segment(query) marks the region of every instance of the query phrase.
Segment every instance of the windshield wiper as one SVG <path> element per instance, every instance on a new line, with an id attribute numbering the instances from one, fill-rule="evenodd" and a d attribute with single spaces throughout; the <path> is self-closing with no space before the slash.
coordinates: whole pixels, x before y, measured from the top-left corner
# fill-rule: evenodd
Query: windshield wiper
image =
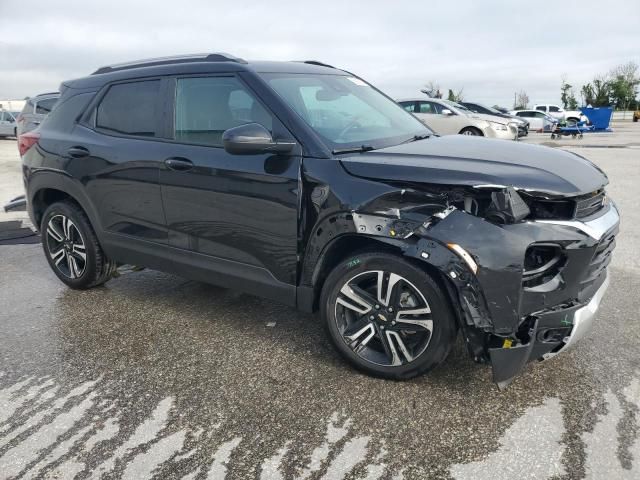
<path id="1" fill-rule="evenodd" d="M 419 134 L 421 135 L 416 135 L 401 143 L 403 144 L 412 142 L 425 139 L 430 137 L 432 135 L 428 134 Z"/>
<path id="2" fill-rule="evenodd" d="M 333 155 L 334 154 L 351 153 L 360 153 L 370 151 L 375 149 L 370 145 L 362 145 L 358 147 L 350 147 L 332 150 Z"/>

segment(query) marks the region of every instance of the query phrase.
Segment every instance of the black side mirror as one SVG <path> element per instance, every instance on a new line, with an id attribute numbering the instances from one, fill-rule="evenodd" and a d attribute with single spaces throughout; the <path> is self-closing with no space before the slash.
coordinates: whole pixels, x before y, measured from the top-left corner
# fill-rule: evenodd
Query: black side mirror
<path id="1" fill-rule="evenodd" d="M 263 125 L 256 123 L 249 123 L 236 127 L 230 128 L 223 133 L 222 140 L 225 150 L 229 153 L 237 155 L 242 155 L 266 153 L 289 153 L 297 143 L 289 142 L 275 141 L 269 131 Z"/>

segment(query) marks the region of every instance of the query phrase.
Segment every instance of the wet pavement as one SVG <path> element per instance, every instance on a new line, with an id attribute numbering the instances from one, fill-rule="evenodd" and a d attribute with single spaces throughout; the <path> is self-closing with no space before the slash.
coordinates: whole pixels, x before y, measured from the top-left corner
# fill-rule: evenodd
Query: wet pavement
<path id="1" fill-rule="evenodd" d="M 491 382 L 490 367 L 471 362 L 459 342 L 447 362 L 429 375 L 406 382 L 384 381 L 355 372 L 336 355 L 318 318 L 263 299 L 153 271 L 126 273 L 100 288 L 83 292 L 66 289 L 49 269 L 39 245 L 0 245 L 0 478 L 44 478 L 327 479 L 636 479 L 640 478 L 640 265 L 636 252 L 640 233 L 640 203 L 636 192 L 640 181 L 640 151 L 631 144 L 640 139 L 639 128 L 629 131 L 630 148 L 581 148 L 578 152 L 605 168 L 611 179 L 610 193 L 621 209 L 623 224 L 611 270 L 611 286 L 605 297 L 594 330 L 574 350 L 541 364 L 532 364 L 502 393 Z M 15 145 L 0 144 L 0 201 L 9 196 L 4 187 L 11 176 L 20 177 Z"/>

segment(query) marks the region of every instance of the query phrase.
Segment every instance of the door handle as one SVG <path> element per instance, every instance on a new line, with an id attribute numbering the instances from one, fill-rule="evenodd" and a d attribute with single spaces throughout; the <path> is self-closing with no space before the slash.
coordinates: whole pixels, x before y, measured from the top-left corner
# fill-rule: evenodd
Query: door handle
<path id="1" fill-rule="evenodd" d="M 194 165 L 190 160 L 183 158 L 176 157 L 170 158 L 165 160 L 165 165 L 170 169 L 176 171 L 187 171 L 193 169 Z"/>
<path id="2" fill-rule="evenodd" d="M 89 150 L 83 147 L 77 146 L 76 147 L 72 147 L 67 150 L 68 153 L 71 157 L 76 158 L 80 158 L 89 156 L 90 154 Z"/>

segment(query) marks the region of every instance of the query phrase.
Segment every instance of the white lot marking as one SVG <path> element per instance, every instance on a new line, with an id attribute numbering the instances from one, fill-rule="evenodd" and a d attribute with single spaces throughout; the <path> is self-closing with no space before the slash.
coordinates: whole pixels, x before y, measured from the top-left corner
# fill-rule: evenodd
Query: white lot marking
<path id="1" fill-rule="evenodd" d="M 44 467 L 58 460 L 69 452 L 73 445 L 87 433 L 91 430 L 91 426 L 86 426 L 68 439 L 63 441 L 56 446 L 53 451 L 37 464 L 29 470 L 27 474 L 22 478 L 25 480 L 35 478 Z"/>
<path id="2" fill-rule="evenodd" d="M 279 466 L 280 466 L 285 456 L 289 449 L 290 442 L 286 442 L 284 446 L 277 451 L 273 456 L 266 459 L 263 463 L 261 469 L 261 473 L 260 480 L 283 480 L 283 475 L 279 470 Z"/>
<path id="3" fill-rule="evenodd" d="M 9 419 L 18 409 L 22 407 L 43 391 L 53 386 L 54 381 L 50 379 L 41 383 L 31 386 L 26 393 L 12 402 L 8 397 L 17 396 L 16 392 L 21 388 L 20 385 L 24 386 L 25 382 L 20 382 L 17 389 L 13 390 L 13 394 L 9 393 L 5 396 L 1 390 L 0 393 L 0 423 L 2 423 Z M 13 389 L 8 389 L 5 391 L 9 392 Z"/>
<path id="4" fill-rule="evenodd" d="M 119 431 L 118 420 L 114 417 L 109 417 L 104 423 L 104 427 L 92 435 L 85 443 L 85 451 L 91 451 L 95 445 L 103 441 L 108 440 L 115 437 Z"/>
<path id="5" fill-rule="evenodd" d="M 135 457 L 128 465 L 122 477 L 122 480 L 137 480 L 151 478 L 154 470 L 182 449 L 186 435 L 186 430 L 180 430 L 160 440 L 151 446 L 147 453 L 142 453 Z"/>
<path id="6" fill-rule="evenodd" d="M 231 455 L 242 439 L 241 437 L 235 437 L 235 438 L 220 445 L 215 453 L 207 475 L 207 480 L 223 480 L 226 476 L 228 463 Z"/>
<path id="7" fill-rule="evenodd" d="M 586 447 L 586 480 L 596 479 L 637 480 L 640 476 L 640 438 L 636 438 L 631 448 L 633 462 L 631 470 L 624 469 L 617 458 L 618 442 L 618 432 L 617 428 L 623 417 L 623 410 L 617 397 L 609 390 L 605 395 L 607 406 L 607 413 L 600 417 L 592 432 L 585 432 L 582 437 Z M 635 377 L 629 386 L 625 388 L 623 393 L 627 401 L 640 408 L 640 382 Z"/>
<path id="8" fill-rule="evenodd" d="M 181 480 L 195 480 L 199 473 L 200 473 L 200 469 L 196 469 L 196 470 L 182 477 Z"/>
<path id="9" fill-rule="evenodd" d="M 6 419 L 10 418 L 14 411 L 18 409 L 27 400 L 22 397 L 17 397 L 19 399 L 13 400 L 17 392 L 30 383 L 34 379 L 30 377 L 10 387 L 0 390 L 0 423 L 4 422 Z"/>
<path id="10" fill-rule="evenodd" d="M 56 400 L 50 408 L 44 409 L 39 411 L 10 433 L 3 433 L 2 439 L 0 442 L 0 447 L 6 445 L 14 439 L 26 431 L 36 426 L 45 418 L 53 414 L 62 407 L 70 400 L 86 393 L 98 382 L 97 381 L 86 382 L 71 390 L 68 394 L 61 398 Z M 46 396 L 49 397 L 57 392 L 58 387 L 47 391 L 41 398 Z"/>
<path id="11" fill-rule="evenodd" d="M 343 439 L 348 434 L 351 424 L 351 420 L 347 419 L 343 422 L 342 426 L 338 426 L 339 415 L 338 412 L 334 412 L 328 421 L 327 424 L 326 440 L 318 447 L 313 450 L 309 466 L 302 472 L 301 477 L 303 479 L 310 477 L 312 473 L 319 471 L 323 463 L 328 457 L 330 452 L 330 448 L 336 443 Z"/>
<path id="12" fill-rule="evenodd" d="M 367 446 L 371 437 L 365 436 L 360 437 L 354 437 L 347 442 L 342 450 L 330 464 L 325 474 L 322 478 L 328 480 L 342 479 L 359 463 L 365 460 L 367 452 Z"/>
<path id="13" fill-rule="evenodd" d="M 382 447 L 371 464 L 367 465 L 366 474 L 364 480 L 376 480 L 382 477 L 386 468 L 386 465 L 383 461 L 387 454 L 388 453 L 384 447 Z"/>
<path id="14" fill-rule="evenodd" d="M 560 476 L 565 474 L 561 459 L 565 447 L 560 444 L 564 430 L 560 401 L 556 398 L 550 398 L 545 401 L 543 405 L 529 408 L 503 435 L 499 440 L 500 448 L 483 460 L 470 463 L 453 465 L 450 470 L 451 475 L 457 480 L 499 479 L 545 479 L 555 476 Z"/>
<path id="15" fill-rule="evenodd" d="M 42 426 L 32 434 L 16 446 L 8 450 L 0 459 L 0 471 L 7 477 L 13 477 L 22 471 L 28 463 L 37 457 L 39 452 L 55 443 L 58 437 L 73 427 L 74 424 L 83 417 L 86 412 L 93 404 L 93 400 L 98 394 L 92 391 L 80 404 L 74 406 L 67 411 L 60 414 L 47 424 Z"/>
<path id="16" fill-rule="evenodd" d="M 138 446 L 149 442 L 153 440 L 165 426 L 168 419 L 169 413 L 173 405 L 173 399 L 169 397 L 162 400 L 151 414 L 151 417 L 138 426 L 132 435 L 126 442 L 119 446 L 109 459 L 104 462 L 95 470 L 90 478 L 97 479 L 104 473 L 112 470 L 116 462 L 130 451 Z"/>

